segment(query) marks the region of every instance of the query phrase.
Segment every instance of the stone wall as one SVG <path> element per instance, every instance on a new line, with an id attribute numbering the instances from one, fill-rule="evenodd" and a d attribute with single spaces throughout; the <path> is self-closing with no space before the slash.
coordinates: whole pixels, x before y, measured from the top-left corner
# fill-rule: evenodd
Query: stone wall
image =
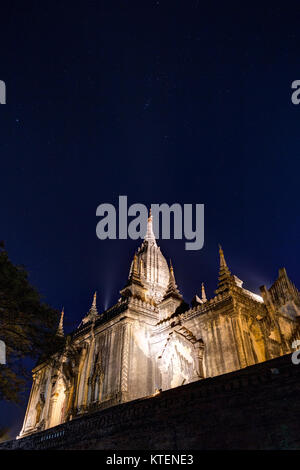
<path id="1" fill-rule="evenodd" d="M 152 450 L 233 449 L 300 449 L 300 365 L 292 365 L 290 354 L 263 363 L 257 364 L 235 372 L 199 381 L 163 392 L 155 397 L 145 398 L 86 415 L 42 432 L 0 445 L 0 449 L 98 449 L 117 450 L 148 449 Z"/>

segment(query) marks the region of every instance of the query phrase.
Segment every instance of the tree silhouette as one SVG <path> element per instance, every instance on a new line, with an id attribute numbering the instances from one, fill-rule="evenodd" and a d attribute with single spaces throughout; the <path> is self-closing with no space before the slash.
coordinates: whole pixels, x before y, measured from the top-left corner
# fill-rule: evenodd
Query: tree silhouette
<path id="1" fill-rule="evenodd" d="M 35 287 L 29 283 L 27 270 L 22 266 L 14 265 L 9 258 L 3 242 L 0 242 L 0 340 L 4 341 L 6 346 L 6 364 L 0 364 L 0 399 L 15 402 L 20 402 L 25 388 L 28 373 L 23 364 L 23 359 L 27 357 L 38 360 L 44 359 L 57 349 L 63 340 L 55 335 L 58 322 L 58 311 L 45 304 Z"/>

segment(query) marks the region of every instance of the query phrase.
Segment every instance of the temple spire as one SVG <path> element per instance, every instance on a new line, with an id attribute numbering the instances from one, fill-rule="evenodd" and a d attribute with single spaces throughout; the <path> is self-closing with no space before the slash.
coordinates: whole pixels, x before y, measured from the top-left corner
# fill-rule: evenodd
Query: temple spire
<path id="1" fill-rule="evenodd" d="M 227 269 L 229 273 L 229 270 L 225 259 L 223 250 L 221 245 L 219 243 L 219 247 L 220 263 L 220 269 Z"/>
<path id="2" fill-rule="evenodd" d="M 63 306 L 61 313 L 59 324 L 57 329 L 56 336 L 62 337 L 64 336 L 63 325 L 64 312 L 64 308 Z"/>
<path id="3" fill-rule="evenodd" d="M 147 230 L 146 235 L 144 239 L 145 241 L 152 242 L 156 245 L 156 241 L 155 236 L 153 230 L 153 221 L 151 211 L 151 207 L 149 210 L 149 213 L 147 225 Z"/>
<path id="4" fill-rule="evenodd" d="M 140 259 L 140 263 L 136 252 L 135 251 L 131 266 L 127 283 L 124 288 L 120 290 L 120 292 L 123 298 L 132 297 L 138 298 L 144 300 L 145 298 L 146 289 L 145 289 L 141 279 L 142 263 Z"/>
<path id="5" fill-rule="evenodd" d="M 170 260 L 169 278 L 169 282 L 168 286 L 164 299 L 171 296 L 174 297 L 178 297 L 176 298 L 182 299 L 182 297 L 179 291 L 176 283 L 172 261 Z"/>
<path id="6" fill-rule="evenodd" d="M 93 296 L 93 299 L 91 307 L 89 311 L 89 314 L 87 315 L 94 314 L 98 314 L 97 307 L 96 302 L 97 304 L 97 293 L 96 290 Z"/>
<path id="7" fill-rule="evenodd" d="M 208 301 L 207 300 L 205 289 L 204 284 L 202 281 L 201 292 L 201 300 L 204 302 Z"/>
<path id="8" fill-rule="evenodd" d="M 223 250 L 220 244 L 219 245 L 219 250 L 220 264 L 218 282 L 218 288 L 216 292 L 217 293 L 221 292 L 229 285 L 227 284 L 231 282 L 231 273 L 228 267 L 225 259 Z"/>
<path id="9" fill-rule="evenodd" d="M 98 317 L 97 304 L 97 293 L 95 290 L 93 297 L 92 303 L 90 308 L 88 312 L 82 320 L 79 326 L 79 328 L 83 326 L 83 325 L 92 321 L 94 322 L 97 318 Z"/>

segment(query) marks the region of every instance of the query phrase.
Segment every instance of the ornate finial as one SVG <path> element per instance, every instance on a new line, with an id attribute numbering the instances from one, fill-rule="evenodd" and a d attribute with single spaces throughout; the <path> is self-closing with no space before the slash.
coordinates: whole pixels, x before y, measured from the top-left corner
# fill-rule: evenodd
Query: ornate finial
<path id="1" fill-rule="evenodd" d="M 152 220 L 152 218 L 151 207 L 149 208 L 148 217 L 148 221 Z"/>
<path id="2" fill-rule="evenodd" d="M 202 281 L 201 292 L 201 297 L 203 302 L 206 302 L 207 300 L 205 289 L 204 284 Z"/>
<path id="3" fill-rule="evenodd" d="M 64 336 L 63 325 L 64 312 L 64 308 L 63 306 L 61 313 L 59 324 L 57 330 L 56 335 L 62 337 Z"/>

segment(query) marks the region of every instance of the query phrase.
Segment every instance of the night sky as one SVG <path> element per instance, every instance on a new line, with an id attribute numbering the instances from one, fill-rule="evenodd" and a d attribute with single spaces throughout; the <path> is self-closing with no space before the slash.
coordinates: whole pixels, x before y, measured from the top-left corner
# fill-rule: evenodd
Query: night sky
<path id="1" fill-rule="evenodd" d="M 216 288 L 218 269 L 218 242 L 222 244 L 231 271 L 243 280 L 245 287 L 259 294 L 259 285 L 272 285 L 280 267 L 285 266 L 291 279 L 300 287 L 299 234 L 300 107 L 291 103 L 291 83 L 300 78 L 299 46 L 300 34 L 300 2 L 290 2 L 282 7 L 240 2 L 209 2 L 209 7 L 200 1 L 113 1 L 90 2 L 8 2 L 1 4 L 0 57 L 0 77 L 7 85 L 7 104 L 0 107 L 1 209 L 0 234 L 14 263 L 25 265 L 30 273 L 30 279 L 51 306 L 60 309 L 64 305 L 67 333 L 76 327 L 90 306 L 93 294 L 97 289 L 99 312 L 116 302 L 126 281 L 132 256 L 140 241 L 124 240 L 100 241 L 96 236 L 96 207 L 103 202 L 118 204 L 118 195 L 128 195 L 128 203 L 205 203 L 205 244 L 201 251 L 185 251 L 184 241 L 161 240 L 159 244 L 166 258 L 172 258 L 177 284 L 188 303 L 204 281 L 210 298 Z M 19 432 L 25 408 L 2 404 L 0 408 L 0 425 L 12 425 L 13 434 Z"/>

